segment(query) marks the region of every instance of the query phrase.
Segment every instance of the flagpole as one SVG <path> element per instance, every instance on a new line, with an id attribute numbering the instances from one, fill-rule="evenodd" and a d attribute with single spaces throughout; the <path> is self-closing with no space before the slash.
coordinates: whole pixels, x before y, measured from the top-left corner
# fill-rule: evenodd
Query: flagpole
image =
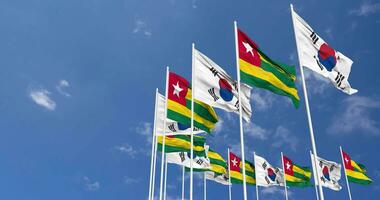
<path id="1" fill-rule="evenodd" d="M 284 174 L 283 172 L 284 176 L 283 174 L 284 182 L 285 194 L 286 200 L 288 200 L 288 195 L 287 188 L 286 179 L 285 166 L 283 156 L 283 152 L 281 152 L 281 157 L 283 170 Z"/>
<path id="2" fill-rule="evenodd" d="M 229 183 L 229 200 L 232 200 L 232 193 L 231 188 L 232 190 L 231 186 L 232 187 L 231 183 L 231 179 L 230 164 L 230 150 L 228 147 L 228 169 Z"/>
<path id="3" fill-rule="evenodd" d="M 154 141 L 154 156 L 153 169 L 152 186 L 151 200 L 155 199 L 154 198 L 155 190 L 155 182 L 156 170 L 157 154 L 157 135 L 155 131 L 154 135 L 155 134 L 153 139 Z"/>
<path id="4" fill-rule="evenodd" d="M 259 190 L 257 182 L 257 177 L 256 179 L 256 185 L 255 183 L 256 191 L 256 200 L 259 200 L 259 195 L 258 188 Z M 254 153 L 254 161 L 255 163 L 255 159 L 256 155 L 254 151 Z"/>
<path id="5" fill-rule="evenodd" d="M 316 195 L 316 199 L 319 200 L 317 181 L 316 172 L 315 172 L 316 170 L 313 164 L 313 161 L 312 164 L 313 176 L 314 182 L 314 186 Z M 309 152 L 311 161 L 313 160 L 311 149 Z"/>
<path id="6" fill-rule="evenodd" d="M 238 22 L 234 21 L 235 42 L 236 58 L 236 63 L 238 88 L 239 108 L 239 114 L 240 134 L 241 152 L 243 167 L 243 190 L 244 200 L 247 200 L 247 195 L 246 180 L 245 161 L 244 143 L 243 124 L 242 117 L 242 113 L 241 94 L 240 96 L 241 90 L 240 78 L 239 61 L 238 42 L 237 27 L 237 23 Z"/>
<path id="7" fill-rule="evenodd" d="M 347 190 L 348 188 L 349 199 L 352 200 L 350 188 L 347 175 L 345 165 L 345 161 L 343 155 L 342 148 L 340 145 L 340 150 L 342 161 L 343 166 L 346 180 Z"/>
<path id="8" fill-rule="evenodd" d="M 301 65 L 300 60 L 299 61 L 299 65 L 301 73 L 303 90 L 306 108 L 308 120 L 308 122 L 310 134 L 312 146 L 314 161 L 314 165 L 318 164 L 317 163 L 317 153 L 314 135 L 311 116 L 309 105 L 307 92 L 305 80 L 304 75 L 303 68 Z M 296 36 L 295 26 L 294 21 L 293 12 L 294 12 L 292 3 L 290 4 L 292 15 L 291 13 L 293 24 L 294 32 L 297 49 L 298 57 L 299 60 L 300 58 L 300 55 L 299 48 Z M 324 200 L 323 190 L 319 178 L 316 180 L 318 181 L 319 195 L 321 200 Z M 316 173 L 317 177 L 320 177 L 319 176 L 318 171 L 315 165 Z"/>
<path id="9" fill-rule="evenodd" d="M 195 45 L 196 44 L 192 43 L 192 76 L 191 83 L 192 87 L 191 106 L 191 156 L 190 156 L 192 161 L 193 157 L 193 153 L 194 155 L 193 148 L 193 138 L 194 120 L 194 92 L 195 88 L 194 81 L 195 74 L 194 65 L 194 53 Z M 193 166 L 191 161 L 190 164 L 190 200 L 193 200 Z"/>
<path id="10" fill-rule="evenodd" d="M 185 178 L 185 166 L 182 166 L 182 200 L 184 200 L 184 196 L 185 188 L 184 190 Z"/>
<path id="11" fill-rule="evenodd" d="M 152 189 L 153 185 L 152 187 L 153 172 L 154 153 L 155 140 L 156 124 L 157 106 L 158 92 L 158 88 L 156 88 L 155 97 L 155 102 L 154 117 L 153 126 L 152 139 L 151 156 L 150 176 L 149 183 L 149 195 L 148 199 L 151 199 L 152 195 Z"/>
<path id="12" fill-rule="evenodd" d="M 206 186 L 207 182 L 206 177 L 206 172 L 202 173 L 204 174 L 204 200 L 207 200 L 207 184 Z"/>
<path id="13" fill-rule="evenodd" d="M 164 184 L 164 190 L 163 199 L 166 200 L 166 196 L 167 182 L 167 171 L 168 167 L 167 158 L 165 155 L 165 169 Z"/>
<path id="14" fill-rule="evenodd" d="M 168 87 L 169 71 L 169 67 L 167 67 L 166 70 L 166 82 L 165 89 L 166 87 L 165 96 L 165 110 L 164 112 L 165 114 L 163 122 L 164 131 L 163 132 L 162 146 L 161 163 L 160 183 L 160 191 L 159 200 L 163 200 L 163 187 L 164 173 L 165 155 L 165 139 L 166 135 L 165 131 L 167 114 L 167 107 L 168 91 Z"/>

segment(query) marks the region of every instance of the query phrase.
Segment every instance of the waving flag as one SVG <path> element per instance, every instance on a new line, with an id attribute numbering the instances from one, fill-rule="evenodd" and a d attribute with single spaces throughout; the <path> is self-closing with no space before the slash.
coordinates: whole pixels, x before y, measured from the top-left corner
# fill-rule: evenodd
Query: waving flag
<path id="1" fill-rule="evenodd" d="M 297 46 L 299 54 L 300 65 L 308 68 L 330 80 L 335 86 L 335 87 L 344 92 L 351 95 L 357 92 L 357 90 L 350 87 L 348 80 L 351 69 L 353 61 L 338 51 L 335 50 L 320 37 L 295 11 L 292 11 L 294 29 L 296 38 Z"/>
<path id="2" fill-rule="evenodd" d="M 368 184 L 372 183 L 372 181 L 366 174 L 366 170 L 364 165 L 356 163 L 354 160 L 352 160 L 348 154 L 342 150 L 342 155 L 344 162 L 345 170 L 346 176 L 347 174 L 348 181 L 364 185 L 368 185 Z"/>
<path id="3" fill-rule="evenodd" d="M 231 183 L 236 184 L 242 184 L 244 180 L 243 179 L 243 166 L 240 158 L 231 152 L 229 156 L 230 158 L 229 162 L 230 170 Z M 246 183 L 251 185 L 255 185 L 256 183 L 255 172 L 255 168 L 253 164 L 247 161 L 245 161 L 246 177 Z"/>
<path id="4" fill-rule="evenodd" d="M 284 180 L 283 176 L 284 176 L 282 169 L 278 168 L 279 167 L 274 167 L 262 157 L 255 155 L 254 158 L 256 173 L 256 177 L 257 185 L 266 187 L 271 186 L 284 186 Z"/>
<path id="5" fill-rule="evenodd" d="M 197 88 L 194 93 L 194 98 L 201 101 L 206 103 L 214 107 L 220 108 L 230 112 L 234 112 L 239 114 L 239 103 L 237 82 L 230 77 L 223 69 L 210 59 L 199 51 L 194 48 L 194 75 L 194 84 Z M 242 110 L 243 118 L 247 121 L 249 121 L 251 116 L 250 94 L 251 87 L 245 84 L 241 84 L 241 92 Z"/>
<path id="6" fill-rule="evenodd" d="M 178 152 L 190 152 L 191 150 L 191 139 L 189 135 L 175 135 L 173 136 L 166 136 L 165 139 L 165 153 Z M 193 146 L 194 155 L 205 157 L 206 155 L 204 147 L 205 142 L 205 138 L 200 136 L 195 136 L 193 137 L 194 141 Z M 163 136 L 158 136 L 157 138 L 157 142 L 158 144 L 157 149 L 162 152 L 162 146 Z"/>
<path id="7" fill-rule="evenodd" d="M 166 158 L 168 163 L 171 163 L 187 167 L 191 167 L 190 166 L 192 162 L 192 167 L 195 169 L 211 169 L 210 161 L 207 157 L 201 156 L 195 156 L 192 160 L 189 152 L 175 152 L 171 153 L 166 153 Z"/>
<path id="8" fill-rule="evenodd" d="M 333 190 L 338 191 L 342 189 L 343 188 L 339 185 L 339 181 L 341 177 L 341 165 L 335 162 L 326 160 L 321 158 L 317 157 L 317 162 L 316 169 L 318 172 L 319 177 L 318 177 L 322 186 L 329 188 Z M 313 166 L 314 166 L 314 159 L 313 154 L 311 154 L 311 158 Z"/>
<path id="9" fill-rule="evenodd" d="M 297 89 L 295 85 L 296 75 L 295 68 L 291 66 L 284 65 L 274 61 L 262 52 L 258 47 L 245 33 L 238 29 L 237 31 L 238 37 L 238 41 L 239 61 L 241 81 L 248 84 L 252 86 L 263 88 L 271 91 L 277 94 L 289 97 L 293 101 L 294 106 L 298 108 L 300 98 L 299 98 Z"/>
<path id="10" fill-rule="evenodd" d="M 190 126 L 182 124 L 173 120 L 167 118 L 166 121 L 166 125 L 167 126 L 163 126 L 165 117 L 165 97 L 162 95 L 158 93 L 157 109 L 156 110 L 157 114 L 156 115 L 156 135 L 163 135 L 164 131 L 164 127 L 165 127 L 165 135 L 167 136 L 172 135 L 183 134 L 188 135 L 192 132 Z M 196 127 L 194 127 L 194 134 L 202 133 L 205 132 Z"/>
<path id="11" fill-rule="evenodd" d="M 311 171 L 309 167 L 302 167 L 295 164 L 294 164 L 292 160 L 285 156 L 283 156 L 284 169 L 285 175 L 286 184 L 287 186 L 302 187 L 311 186 L 310 180 L 311 178 Z"/>
<path id="12" fill-rule="evenodd" d="M 184 126 L 190 127 L 191 121 L 191 89 L 190 85 L 188 81 L 182 77 L 174 73 L 171 72 L 169 73 L 168 90 L 167 117 L 172 120 L 176 121 L 180 123 Z M 194 99 L 194 126 L 200 129 L 209 133 L 211 132 L 218 120 L 218 118 L 213 108 L 210 106 L 198 100 Z M 181 127 L 184 129 L 187 127 Z"/>

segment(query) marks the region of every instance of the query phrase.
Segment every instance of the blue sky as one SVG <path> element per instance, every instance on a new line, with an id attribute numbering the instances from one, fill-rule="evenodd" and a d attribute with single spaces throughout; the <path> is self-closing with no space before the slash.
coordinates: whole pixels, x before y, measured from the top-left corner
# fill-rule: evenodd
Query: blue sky
<path id="1" fill-rule="evenodd" d="M 164 92 L 165 66 L 169 65 L 173 71 L 189 79 L 191 68 L 191 43 L 195 42 L 198 49 L 225 68 L 232 76 L 236 78 L 233 26 L 233 19 L 272 58 L 294 65 L 298 63 L 289 7 L 289 3 L 293 3 L 297 12 L 332 46 L 354 60 L 349 83 L 360 92 L 352 96 L 347 96 L 319 77 L 306 70 L 307 83 L 317 145 L 319 156 L 340 163 L 339 144 L 343 146 L 353 159 L 366 164 L 369 176 L 375 181 L 371 186 L 350 185 L 354 199 L 376 199 L 380 194 L 380 162 L 377 154 L 380 135 L 380 99 L 378 87 L 380 79 L 375 76 L 380 70 L 377 66 L 380 28 L 380 1 L 270 1 L 164 0 L 160 1 L 146 0 L 133 1 L 123 0 L 75 0 L 55 1 L 33 0 L 0 0 L 0 7 L 0 181 L 0 199 L 42 199 L 145 199 L 148 192 L 150 157 L 150 140 L 152 130 L 155 87 Z M 251 160 L 253 150 L 274 164 L 280 164 L 280 151 L 301 165 L 311 165 L 308 152 L 311 147 L 303 98 L 299 110 L 294 109 L 288 98 L 274 95 L 266 91 L 254 88 L 251 101 L 254 112 L 251 125 L 245 126 L 246 155 Z M 217 110 L 220 120 L 214 136 L 207 139 L 212 148 L 227 158 L 227 146 L 239 154 L 238 115 Z M 177 199 L 180 195 L 180 167 L 170 164 L 168 179 L 168 199 Z M 228 199 L 227 187 L 208 181 L 208 198 Z M 313 199 L 314 188 L 302 189 L 290 189 L 291 199 Z M 283 199 L 282 188 L 260 188 L 260 195 L 269 199 Z M 338 193 L 325 188 L 325 197 L 329 199 L 347 199 L 346 186 L 342 178 L 343 189 Z M 202 198 L 202 183 L 198 174 L 195 180 L 195 199 Z M 233 185 L 233 199 L 241 199 L 242 189 L 241 185 Z M 254 199 L 254 187 L 249 187 L 249 198 Z M 303 97 L 299 78 L 298 81 L 299 94 Z"/>

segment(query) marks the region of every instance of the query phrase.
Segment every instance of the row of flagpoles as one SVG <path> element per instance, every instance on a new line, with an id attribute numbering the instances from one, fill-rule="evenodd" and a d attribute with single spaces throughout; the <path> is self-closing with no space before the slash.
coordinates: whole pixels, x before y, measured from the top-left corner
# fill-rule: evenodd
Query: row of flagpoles
<path id="1" fill-rule="evenodd" d="M 166 75 L 165 96 L 160 95 L 156 89 L 156 95 L 153 138 L 152 143 L 152 152 L 150 172 L 149 199 L 154 199 L 155 191 L 156 162 L 158 146 L 162 152 L 161 157 L 159 199 L 166 199 L 167 163 L 168 159 L 167 152 L 173 151 L 173 139 L 166 136 L 174 137 L 178 135 L 190 135 L 189 141 L 183 138 L 184 144 L 190 144 L 186 150 L 186 156 L 190 156 L 189 169 L 190 173 L 189 190 L 190 200 L 193 200 L 193 173 L 195 164 L 192 160 L 194 156 L 198 156 L 199 150 L 194 148 L 194 139 L 199 140 L 193 135 L 202 132 L 211 132 L 217 121 L 217 117 L 212 107 L 220 108 L 230 112 L 239 113 L 239 123 L 241 155 L 241 173 L 243 188 L 243 199 L 247 200 L 247 177 L 244 141 L 243 119 L 249 122 L 252 110 L 249 103 L 251 86 L 259 87 L 290 98 L 295 106 L 299 106 L 299 98 L 295 83 L 295 70 L 288 66 L 279 64 L 263 53 L 249 37 L 237 27 L 236 20 L 234 23 L 237 81 L 235 81 L 220 67 L 210 59 L 196 49 L 193 43 L 192 48 L 192 73 L 191 84 L 185 79 L 169 71 L 167 66 Z M 315 32 L 293 9 L 293 5 L 290 5 L 297 49 L 310 136 L 312 147 L 312 164 L 314 177 L 322 177 L 317 165 L 322 161 L 318 157 L 315 141 L 306 85 L 303 70 L 303 65 L 330 80 L 336 88 L 350 95 L 358 92 L 348 84 L 348 77 L 351 69 L 352 61 L 341 53 L 333 49 L 321 38 Z M 324 199 L 322 184 L 320 178 L 315 178 L 315 183 L 318 187 L 317 197 L 322 200 Z M 229 196 L 231 200 L 231 174 L 230 151 L 228 157 Z M 184 185 L 185 167 L 182 167 L 182 199 L 184 199 Z M 180 159 L 184 160 L 185 153 L 180 155 Z M 284 182 L 285 190 L 287 195 L 286 180 Z M 201 68 L 206 71 L 199 74 Z M 260 185 L 256 183 L 256 192 Z M 204 183 L 206 182 L 206 176 L 205 172 Z M 284 162 L 282 167 L 285 172 Z M 184 128 L 183 124 L 189 126 Z M 204 188 L 206 193 L 206 183 Z M 206 77 L 207 73 L 211 76 Z M 347 187 L 348 182 L 346 173 Z M 257 169 L 255 166 L 255 175 Z M 349 190 L 350 200 L 351 195 Z"/>

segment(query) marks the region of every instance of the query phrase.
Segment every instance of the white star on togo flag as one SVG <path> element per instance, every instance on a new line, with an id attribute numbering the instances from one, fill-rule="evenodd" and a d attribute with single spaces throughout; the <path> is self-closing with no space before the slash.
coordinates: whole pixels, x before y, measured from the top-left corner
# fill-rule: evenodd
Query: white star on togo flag
<path id="1" fill-rule="evenodd" d="M 173 84 L 174 90 L 173 91 L 173 95 L 175 95 L 179 98 L 180 93 L 183 89 L 179 86 L 179 82 L 178 81 L 176 85 Z"/>
<path id="2" fill-rule="evenodd" d="M 231 162 L 233 163 L 233 166 L 237 166 L 237 162 L 238 163 L 235 157 Z"/>
<path id="3" fill-rule="evenodd" d="M 349 161 L 349 160 L 346 156 L 345 160 L 347 164 Z"/>
<path id="4" fill-rule="evenodd" d="M 291 163 L 287 162 L 286 165 L 287 170 L 290 170 L 291 165 L 289 164 Z"/>
<path id="5" fill-rule="evenodd" d="M 244 42 L 242 42 L 244 46 L 246 49 L 246 53 L 250 52 L 253 57 L 254 57 L 253 49 L 248 43 Z"/>

